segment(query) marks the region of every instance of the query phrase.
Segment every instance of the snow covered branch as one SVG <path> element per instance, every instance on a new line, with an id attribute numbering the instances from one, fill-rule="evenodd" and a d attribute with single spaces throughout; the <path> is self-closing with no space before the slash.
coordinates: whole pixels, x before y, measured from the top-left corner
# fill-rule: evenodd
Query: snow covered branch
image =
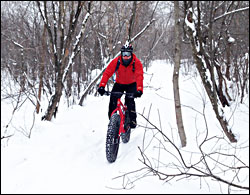
<path id="1" fill-rule="evenodd" d="M 222 15 L 215 18 L 214 17 L 214 22 L 222 18 L 231 14 L 232 14 L 243 11 L 249 10 L 249 7 L 244 7 L 246 8 L 242 8 L 228 12 L 227 12 Z"/>
<path id="2" fill-rule="evenodd" d="M 75 56 L 76 58 L 77 49 L 81 39 L 82 39 L 83 34 L 86 28 L 86 24 L 90 15 L 90 14 L 88 11 L 82 23 L 82 27 L 80 32 L 79 33 L 76 38 L 76 41 L 73 46 L 73 51 L 69 59 L 68 65 L 66 67 L 64 71 L 64 73 L 62 79 L 63 83 L 65 82 L 67 74 L 68 74 L 69 69 L 72 65 L 74 61 Z"/>

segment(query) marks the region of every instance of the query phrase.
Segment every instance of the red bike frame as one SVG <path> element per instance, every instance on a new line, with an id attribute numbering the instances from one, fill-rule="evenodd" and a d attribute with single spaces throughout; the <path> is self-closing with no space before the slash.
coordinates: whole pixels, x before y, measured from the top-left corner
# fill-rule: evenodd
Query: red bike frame
<path id="1" fill-rule="evenodd" d="M 125 117 L 125 113 L 127 109 L 127 106 L 122 103 L 121 98 L 118 98 L 117 103 L 117 108 L 112 112 L 111 116 L 117 111 L 118 111 L 121 119 L 120 123 L 119 132 L 118 136 L 120 137 L 121 133 L 125 133 L 124 127 Z"/>

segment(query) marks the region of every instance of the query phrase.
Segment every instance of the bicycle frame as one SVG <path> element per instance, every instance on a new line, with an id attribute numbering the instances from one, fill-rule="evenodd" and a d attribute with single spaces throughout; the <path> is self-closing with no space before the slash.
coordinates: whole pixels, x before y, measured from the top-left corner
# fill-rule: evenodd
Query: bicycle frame
<path id="1" fill-rule="evenodd" d="M 117 95 L 117 105 L 113 112 L 112 110 L 110 121 L 108 127 L 106 142 L 106 156 L 107 160 L 111 163 L 115 161 L 116 160 L 119 148 L 120 138 L 121 138 L 123 143 L 127 143 L 129 141 L 130 137 L 131 129 L 130 127 L 126 125 L 125 122 L 129 122 L 129 117 L 127 120 L 126 116 L 127 110 L 128 110 L 127 105 L 123 104 L 121 100 L 122 95 L 125 95 L 125 98 L 135 98 L 133 93 L 114 92 L 104 91 L 104 92 L 105 95 L 109 95 L 113 94 L 114 96 Z M 114 115 L 117 111 L 118 113 Z M 119 125 L 118 127 L 118 123 L 120 123 Z M 123 126 L 125 125 L 128 127 Z M 126 128 L 126 132 L 125 129 L 123 128 Z M 126 99 L 125 100 L 126 103 Z"/>
<path id="2" fill-rule="evenodd" d="M 119 132 L 118 136 L 120 137 L 121 133 L 125 133 L 124 127 L 125 117 L 125 113 L 127 109 L 127 106 L 122 103 L 121 98 L 118 98 L 117 102 L 117 106 L 115 110 L 112 112 L 111 116 L 117 111 L 118 111 L 121 118 L 120 126 L 119 128 Z"/>
<path id="3" fill-rule="evenodd" d="M 122 103 L 121 98 L 121 96 L 120 96 L 117 101 L 117 106 L 115 110 L 111 113 L 111 117 L 116 111 L 118 111 L 121 119 L 120 124 L 119 130 L 119 134 L 118 135 L 120 139 L 121 132 L 122 133 L 126 133 L 124 128 L 125 118 L 125 112 L 127 111 L 127 107 L 126 105 Z M 111 93 L 123 95 L 129 95 L 129 97 L 133 97 L 134 99 L 134 95 L 131 93 L 114 92 L 105 91 L 104 95 L 110 95 Z"/>

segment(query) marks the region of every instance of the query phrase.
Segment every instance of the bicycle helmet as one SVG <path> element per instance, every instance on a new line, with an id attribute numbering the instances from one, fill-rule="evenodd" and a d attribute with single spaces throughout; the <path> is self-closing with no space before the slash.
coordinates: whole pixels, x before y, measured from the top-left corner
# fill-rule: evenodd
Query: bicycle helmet
<path id="1" fill-rule="evenodd" d="M 121 50 L 122 62 L 124 63 L 121 63 L 125 66 L 128 66 L 131 62 L 133 57 L 132 55 L 133 49 L 132 45 L 128 43 L 130 42 L 126 41 L 126 43 L 122 46 Z"/>
<path id="2" fill-rule="evenodd" d="M 121 51 L 121 52 L 125 52 L 125 51 L 133 53 L 131 52 L 133 52 L 133 48 L 131 44 L 130 45 L 128 41 L 126 41 L 126 43 L 122 46 Z"/>

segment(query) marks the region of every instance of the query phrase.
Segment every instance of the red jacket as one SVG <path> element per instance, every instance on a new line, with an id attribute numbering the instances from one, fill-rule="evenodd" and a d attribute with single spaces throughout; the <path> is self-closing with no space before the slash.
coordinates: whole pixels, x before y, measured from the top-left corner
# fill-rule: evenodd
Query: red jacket
<path id="1" fill-rule="evenodd" d="M 133 54 L 133 57 L 131 62 L 126 68 L 123 64 L 122 66 L 122 61 L 121 56 L 119 56 L 112 60 L 108 66 L 107 67 L 103 74 L 99 87 L 105 87 L 109 79 L 114 73 L 117 65 L 118 59 L 120 59 L 120 65 L 117 71 L 116 72 L 116 82 L 120 84 L 130 84 L 136 82 L 137 84 L 137 91 L 142 91 L 143 93 L 143 68 L 142 64 L 135 54 Z M 135 59 L 135 63 L 134 68 L 135 66 L 135 70 L 133 73 L 133 63 Z"/>

